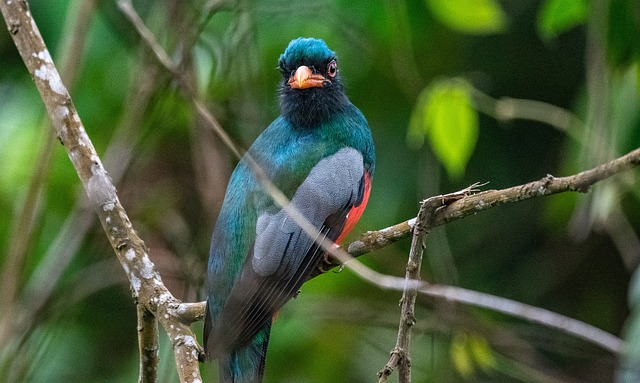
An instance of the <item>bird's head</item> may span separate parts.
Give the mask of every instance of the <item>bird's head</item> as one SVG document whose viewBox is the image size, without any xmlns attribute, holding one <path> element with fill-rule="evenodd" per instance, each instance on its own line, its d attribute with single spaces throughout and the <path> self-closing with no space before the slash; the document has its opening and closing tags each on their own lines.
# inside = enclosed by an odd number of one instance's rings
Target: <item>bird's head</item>
<svg viewBox="0 0 640 383">
<path fill-rule="evenodd" d="M 279 67 L 287 85 L 290 88 L 299 90 L 313 88 L 321 88 L 331 86 L 333 81 L 337 81 L 338 72 L 335 52 L 331 51 L 323 40 L 311 38 L 299 38 L 290 42 L 284 53 L 280 56 Z"/>
<path fill-rule="evenodd" d="M 344 94 L 338 70 L 337 58 L 334 52 L 330 50 L 323 40 L 312 38 L 299 38 L 291 41 L 279 60 L 279 68 L 283 77 L 280 89 L 283 116 L 297 126 L 304 127 L 318 125 L 328 120 L 332 115 L 340 110 L 349 102 Z"/>
</svg>

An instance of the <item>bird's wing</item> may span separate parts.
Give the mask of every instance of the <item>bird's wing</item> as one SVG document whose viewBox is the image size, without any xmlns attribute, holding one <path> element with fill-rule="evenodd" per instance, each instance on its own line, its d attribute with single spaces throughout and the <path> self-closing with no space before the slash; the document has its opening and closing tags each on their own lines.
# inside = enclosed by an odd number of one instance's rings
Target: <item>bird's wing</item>
<svg viewBox="0 0 640 383">
<path fill-rule="evenodd" d="M 361 154 L 353 148 L 343 148 L 334 154 L 321 160 L 312 170 L 296 191 L 289 204 L 304 216 L 318 231 L 318 239 L 309 237 L 283 209 L 273 214 L 264 213 L 257 218 L 255 243 L 244 265 L 239 279 L 234 286 L 224 308 L 219 324 L 225 328 L 217 331 L 219 347 L 230 350 L 243 346 L 267 320 L 271 318 L 287 301 L 295 295 L 302 284 L 318 264 L 323 253 L 317 244 L 324 237 L 335 241 L 342 233 L 351 210 L 365 202 L 369 179 L 366 175 Z"/>
</svg>

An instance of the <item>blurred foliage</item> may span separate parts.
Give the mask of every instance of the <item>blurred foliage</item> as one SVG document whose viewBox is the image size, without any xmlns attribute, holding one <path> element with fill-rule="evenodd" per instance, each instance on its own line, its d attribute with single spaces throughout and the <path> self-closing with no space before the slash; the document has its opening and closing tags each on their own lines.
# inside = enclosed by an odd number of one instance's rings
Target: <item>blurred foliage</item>
<svg viewBox="0 0 640 383">
<path fill-rule="evenodd" d="M 556 38 L 560 35 L 575 27 L 586 23 L 588 15 L 588 4 L 587 0 L 545 0 L 541 6 L 538 15 L 538 31 L 541 37 L 546 40 Z"/>
<path fill-rule="evenodd" d="M 407 0 L 403 1 L 315 0 L 306 2 L 230 0 L 155 1 L 137 0 L 133 4 L 162 45 L 191 77 L 197 91 L 236 142 L 245 147 L 278 115 L 276 61 L 290 40 L 301 35 L 323 38 L 338 54 L 348 94 L 369 120 L 377 147 L 378 165 L 369 207 L 354 233 L 386 227 L 416 215 L 419 199 L 489 180 L 491 189 L 512 186 L 550 175 L 569 175 L 640 147 L 640 3 L 634 0 L 549 0 L 528 2 L 513 0 Z M 83 201 L 84 194 L 61 145 L 46 156 L 52 139 L 39 97 L 7 33 L 0 33 L 0 277 L 3 286 L 0 316 L 0 382 L 132 381 L 137 377 L 136 312 L 126 281 L 102 230 Z M 162 70 L 112 1 L 31 0 L 31 10 L 58 66 L 76 65 L 70 90 L 87 130 L 118 187 L 120 197 L 170 290 L 180 299 L 200 301 L 211 230 L 235 159 L 196 114 L 169 74 Z M 579 319 L 626 338 L 637 347 L 640 324 L 637 274 L 629 295 L 630 280 L 640 262 L 640 193 L 636 169 L 599 184 L 587 195 L 564 194 L 497 208 L 434 230 L 429 238 L 422 276 L 429 281 L 455 284 L 543 307 Z M 603 382 L 612 381 L 620 365 L 622 381 L 637 382 L 640 353 L 635 346 L 623 359 L 562 333 L 489 312 L 420 298 L 412 345 L 414 382 Z M 286 305 L 274 326 L 266 368 L 267 382 L 370 382 L 385 364 L 396 337 L 399 292 L 378 290 L 346 271 L 317 278 L 305 285 L 299 298 Z M 570 125 L 549 125 L 531 118 L 533 110 L 511 110 L 508 119 L 498 108 L 503 97 L 533 100 L 568 111 L 575 117 Z M 407 240 L 361 259 L 373 268 L 392 275 L 403 275 L 409 244 Z M 161 334 L 161 382 L 176 380 L 169 344 Z M 71 45 L 82 21 L 90 23 L 82 47 Z M 202 365 L 206 381 L 214 381 L 215 365 Z"/>
<path fill-rule="evenodd" d="M 458 333 L 453 336 L 451 348 L 451 357 L 457 370 L 463 377 L 468 379 L 473 377 L 476 369 L 480 369 L 486 371 L 490 371 L 496 369 L 496 361 L 490 346 L 485 338 L 472 335 L 469 336 L 465 333 Z"/>
<path fill-rule="evenodd" d="M 419 148 L 424 140 L 423 136 L 428 134 L 434 153 L 445 168 L 450 177 L 459 178 L 463 175 L 464 170 L 477 142 L 479 124 L 477 111 L 473 107 L 468 85 L 462 81 L 450 80 L 436 80 L 429 88 L 425 89 L 419 97 L 410 122 L 407 138 L 407 143 L 410 147 Z M 453 141 L 452 137 L 457 137 Z"/>
<path fill-rule="evenodd" d="M 436 18 L 445 25 L 453 29 L 462 33 L 479 34 L 487 34 L 503 32 L 506 29 L 507 19 L 498 1 L 492 0 L 428 0 L 427 3 Z"/>
</svg>

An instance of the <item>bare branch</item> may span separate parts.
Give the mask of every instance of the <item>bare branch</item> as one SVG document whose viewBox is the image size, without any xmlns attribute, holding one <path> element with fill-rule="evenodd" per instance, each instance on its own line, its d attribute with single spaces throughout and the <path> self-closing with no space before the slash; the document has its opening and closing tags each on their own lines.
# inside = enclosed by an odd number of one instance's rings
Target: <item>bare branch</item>
<svg viewBox="0 0 640 383">
<path fill-rule="evenodd" d="M 204 119 L 220 138 L 227 147 L 239 159 L 243 156 L 243 151 L 234 143 L 230 137 L 224 130 L 214 115 L 210 113 L 204 104 L 198 99 L 197 95 L 183 73 L 178 68 L 178 64 L 173 61 L 159 43 L 153 34 L 144 23 L 131 4 L 130 0 L 118 0 L 118 6 L 136 29 L 145 43 L 151 50 L 160 64 L 175 77 L 181 87 L 193 103 L 199 116 Z"/>
<path fill-rule="evenodd" d="M 431 197 L 421 203 L 413 233 L 411 247 L 407 264 L 405 277 L 406 283 L 401 300 L 401 314 L 396 344 L 392 351 L 390 360 L 378 374 L 380 383 L 384 383 L 396 366 L 399 371 L 399 383 L 411 383 L 410 337 L 412 327 L 416 324 L 415 311 L 415 304 L 418 292 L 417 287 L 410 287 L 410 281 L 420 281 L 420 273 L 423 254 L 428 234 L 433 226 L 433 218 L 436 210 L 463 198 L 473 192 L 475 184 L 461 191 L 445 195 Z"/>
<path fill-rule="evenodd" d="M 499 190 L 490 190 L 468 196 L 438 211 L 434 218 L 434 226 L 442 225 L 477 213 L 498 206 L 537 197 L 572 191 L 585 193 L 593 185 L 616 174 L 638 166 L 640 162 L 640 149 L 635 149 L 627 154 L 596 167 L 570 176 L 557 178 L 549 175 L 539 180 L 525 184 Z M 381 230 L 367 232 L 346 246 L 349 253 L 355 257 L 380 249 L 410 235 L 412 229 L 415 224 L 415 218 Z M 341 265 L 336 261 L 322 266 L 326 270 Z"/>
<path fill-rule="evenodd" d="M 504 97 L 496 99 L 481 91 L 471 86 L 471 90 L 475 105 L 479 111 L 493 117 L 499 121 L 509 121 L 517 119 L 536 121 L 549 125 L 560 131 L 564 132 L 570 137 L 578 142 L 581 142 L 585 124 L 571 112 L 563 108 L 542 101 Z"/>
<path fill-rule="evenodd" d="M 12 304 L 18 293 L 20 282 L 19 276 L 22 270 L 28 251 L 28 246 L 31 242 L 34 227 L 43 207 L 39 202 L 44 183 L 50 171 L 55 139 L 51 131 L 43 129 L 44 139 L 35 163 L 34 174 L 28 187 L 24 203 L 16 217 L 7 252 L 2 270 L 1 285 L 0 291 L 4 291 L 0 299 L 3 307 L 7 307 Z M 94 0 L 88 0 L 83 2 L 77 14 L 68 25 L 70 25 L 72 39 L 62 50 L 63 63 L 61 76 L 67 84 L 74 85 L 81 55 L 95 4 Z M 49 124 L 48 118 L 42 122 Z"/>
<path fill-rule="evenodd" d="M 181 303 L 176 310 L 178 315 L 184 323 L 188 323 L 188 324 L 204 320 L 204 317 L 206 302 L 197 302 L 193 303 Z"/>
<path fill-rule="evenodd" d="M 379 378 L 378 383 L 385 383 L 388 381 L 388 377 L 392 374 L 396 367 L 399 367 L 399 382 L 405 382 L 410 381 L 410 374 L 408 377 L 406 372 L 410 371 L 411 363 L 408 355 L 407 350 L 394 347 L 390 353 L 390 358 L 381 371 L 378 372 L 378 376 Z"/>
<path fill-rule="evenodd" d="M 138 326 L 137 324 L 138 335 L 139 355 L 140 359 L 139 366 L 139 374 L 138 383 L 155 383 L 157 380 L 158 364 L 159 360 L 158 355 L 158 323 L 155 317 L 141 305 L 137 305 Z"/>
<path fill-rule="evenodd" d="M 118 7 L 134 26 L 141 37 L 147 42 L 147 46 L 151 49 L 161 64 L 173 74 L 181 74 L 178 70 L 177 66 L 160 45 L 151 31 L 147 28 L 129 0 L 118 0 L 117 3 Z"/>
<path fill-rule="evenodd" d="M 343 264 L 363 279 L 381 288 L 401 290 L 405 288 L 416 288 L 423 294 L 494 310 L 526 320 L 536 322 L 567 333 L 596 344 L 615 353 L 622 352 L 625 343 L 618 338 L 595 327 L 562 315 L 511 300 L 452 286 L 442 286 L 430 285 L 417 280 L 405 281 L 404 279 L 379 273 L 367 267 L 330 241 L 322 240 L 318 245 L 335 260 L 326 260 L 327 264 Z M 453 221 L 492 207 L 540 196 L 549 195 L 567 191 L 575 191 L 586 192 L 590 186 L 619 172 L 632 168 L 640 163 L 640 149 L 636 149 L 626 155 L 592 169 L 571 176 L 558 178 L 548 176 L 538 181 L 502 190 L 489 191 L 468 196 L 437 211 L 432 222 L 433 227 Z M 280 192 L 267 180 L 260 180 L 272 196 L 307 235 L 314 237 L 315 229 L 301 214 L 287 205 Z M 394 232 L 393 238 L 400 237 Z"/>
<path fill-rule="evenodd" d="M 382 274 L 366 266 L 329 240 L 324 238 L 317 244 L 338 263 L 344 265 L 363 279 L 381 288 L 398 290 L 416 288 L 423 294 L 494 310 L 526 320 L 536 322 L 573 335 L 596 344 L 615 353 L 622 352 L 625 343 L 618 338 L 595 327 L 562 315 L 511 300 L 452 286 L 435 286 L 416 280 L 409 280 Z M 533 197 L 558 193 L 564 191 L 586 191 L 589 186 L 618 172 L 637 165 L 640 161 L 640 148 L 629 154 L 590 170 L 569 177 L 557 178 L 549 176 L 539 181 L 498 191 L 485 192 L 463 198 L 438 211 L 433 218 L 432 226 L 434 227 L 488 208 L 510 202 L 515 202 Z M 276 201 L 306 234 L 314 238 L 317 231 L 305 217 L 286 203 L 286 198 L 267 180 L 259 180 Z M 494 199 L 483 200 L 475 197 L 491 195 Z M 466 203 L 467 200 L 474 200 L 472 204 Z M 456 292 L 460 293 L 460 297 L 456 297 Z"/>
<path fill-rule="evenodd" d="M 596 327 L 548 310 L 518 302 L 512 300 L 454 286 L 446 286 L 423 283 L 418 290 L 425 295 L 477 307 L 488 309 L 548 327 L 598 345 L 616 354 L 621 353 L 624 349 L 625 344 L 621 339 Z"/>
<path fill-rule="evenodd" d="M 0 2 L 0 8 L 14 42 L 27 68 L 32 76 L 47 110 L 57 137 L 64 146 L 110 241 L 113 248 L 131 284 L 134 296 L 143 307 L 159 319 L 173 343 L 176 363 L 181 382 L 201 381 L 197 362 L 202 351 L 188 325 L 180 322 L 176 309 L 180 303 L 166 288 L 149 257 L 144 242 L 139 238 L 117 196 L 115 187 L 110 179 L 87 134 L 69 94 L 61 79 L 32 16 L 27 0 L 8 2 Z"/>
</svg>

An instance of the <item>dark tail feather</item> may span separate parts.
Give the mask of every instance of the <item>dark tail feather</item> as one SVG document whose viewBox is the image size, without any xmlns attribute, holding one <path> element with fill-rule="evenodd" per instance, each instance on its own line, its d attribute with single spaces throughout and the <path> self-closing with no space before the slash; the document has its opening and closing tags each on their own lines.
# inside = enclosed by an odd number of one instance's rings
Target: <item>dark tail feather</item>
<svg viewBox="0 0 640 383">
<path fill-rule="evenodd" d="M 218 358 L 220 374 L 220 383 L 261 383 L 263 379 L 267 349 L 268 345 L 271 326 L 271 320 L 269 320 L 256 334 L 247 345 L 240 349 Z"/>
</svg>

